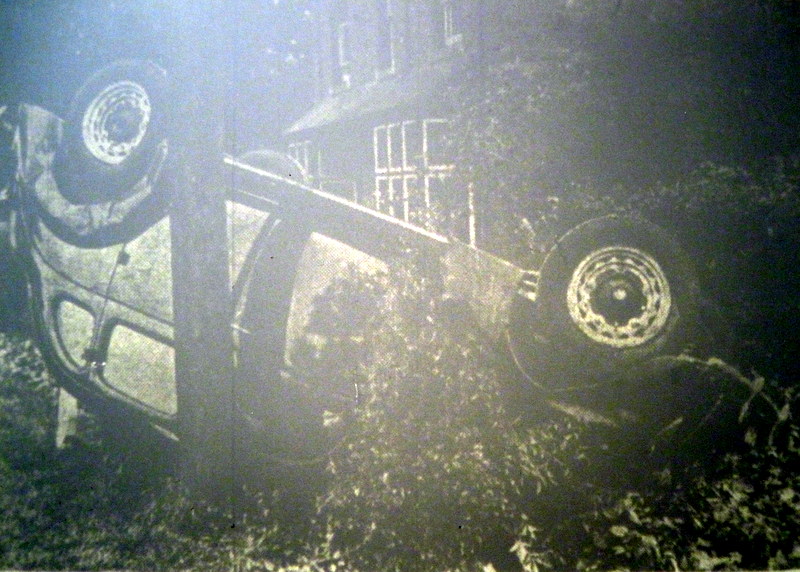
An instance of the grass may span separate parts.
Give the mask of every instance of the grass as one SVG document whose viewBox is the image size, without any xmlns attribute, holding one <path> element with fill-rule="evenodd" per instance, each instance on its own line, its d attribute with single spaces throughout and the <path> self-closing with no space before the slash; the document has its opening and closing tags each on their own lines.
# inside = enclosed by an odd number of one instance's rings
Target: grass
<svg viewBox="0 0 800 572">
<path fill-rule="evenodd" d="M 516 420 L 504 410 L 499 372 L 477 340 L 455 343 L 432 325 L 391 319 L 375 330 L 380 359 L 368 360 L 360 373 L 370 390 L 329 466 L 330 488 L 318 501 L 303 536 L 274 511 L 276 500 L 270 489 L 244 497 L 237 513 L 207 505 L 187 495 L 173 471 L 175 458 L 154 443 L 123 444 L 85 415 L 79 437 L 59 451 L 53 446 L 56 393 L 33 343 L 17 334 L 0 335 L 0 568 L 94 570 L 111 569 L 259 570 L 316 572 L 340 570 L 404 570 L 693 569 L 787 568 L 800 566 L 800 476 L 789 469 L 800 461 L 800 433 L 793 419 L 793 392 L 735 372 L 751 391 L 769 391 L 776 416 L 759 420 L 760 434 L 734 422 L 728 445 L 708 448 L 717 438 L 687 442 L 679 450 L 651 441 L 643 449 L 638 434 L 580 419 L 580 415 L 555 413 L 537 420 Z M 706 385 L 715 378 L 705 375 L 688 381 Z M 699 364 L 725 370 L 725 362 L 711 361 Z M 329 368 L 320 368 L 319 375 L 333 375 Z M 335 343 L 327 351 L 342 356 Z"/>
<path fill-rule="evenodd" d="M 224 530 L 230 521 L 223 512 L 189 500 L 173 476 L 169 458 L 158 464 L 150 443 L 135 448 L 118 446 L 85 415 L 81 420 L 81 438 L 70 441 L 62 451 L 54 448 L 55 391 L 32 342 L 14 335 L 0 334 L 0 515 L 0 568 L 37 569 L 181 569 L 233 569 L 238 561 L 253 556 L 267 563 L 267 556 L 280 556 L 275 526 L 256 512 L 236 531 Z"/>
</svg>

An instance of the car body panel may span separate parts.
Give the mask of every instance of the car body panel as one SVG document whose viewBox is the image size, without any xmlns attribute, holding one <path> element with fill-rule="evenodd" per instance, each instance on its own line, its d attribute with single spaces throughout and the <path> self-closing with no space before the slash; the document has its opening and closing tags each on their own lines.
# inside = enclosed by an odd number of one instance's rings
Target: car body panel
<svg viewBox="0 0 800 572">
<path fill-rule="evenodd" d="M 131 307 L 153 319 L 168 323 L 173 320 L 172 297 L 171 258 L 169 218 L 164 218 L 131 242 L 97 249 L 80 248 L 59 239 L 40 222 L 35 226 L 33 249 L 40 266 L 45 265 L 69 279 L 76 287 L 112 300 L 122 305 Z M 121 255 L 125 260 L 124 264 L 118 264 Z"/>
<path fill-rule="evenodd" d="M 308 188 L 295 182 L 240 162 L 232 158 L 225 158 L 226 164 L 246 174 L 258 175 L 241 179 L 239 189 L 234 193 L 238 201 L 257 204 L 262 201 L 281 206 L 292 217 L 302 219 L 313 218 L 313 230 L 377 259 L 388 261 L 402 259 L 411 252 L 443 280 L 446 298 L 468 304 L 480 329 L 496 341 L 503 336 L 510 322 L 511 304 L 528 271 L 490 253 L 426 230 L 322 191 Z M 535 293 L 529 293 L 529 299 L 535 300 Z"/>
<path fill-rule="evenodd" d="M 61 119 L 44 110 L 24 105 L 16 145 L 19 162 L 17 189 L 23 208 L 15 234 L 26 244 L 15 245 L 29 264 L 38 334 L 61 385 L 83 397 L 102 398 L 144 415 L 152 424 L 173 431 L 179 406 L 174 365 L 175 352 L 170 220 L 166 210 L 140 231 L 113 244 L 90 247 L 83 243 L 84 232 L 94 224 L 115 223 L 133 207 L 125 201 L 144 201 L 148 194 L 162 192 L 157 183 L 145 177 L 119 204 L 73 205 L 61 196 L 51 169 L 63 129 Z M 259 338 L 264 347 L 247 346 L 249 350 L 275 354 L 281 380 L 296 377 L 302 385 L 309 355 L 307 348 L 325 346 L 327 333 L 315 332 L 309 317 L 314 312 L 316 299 L 341 277 L 385 278 L 393 269 L 394 261 L 408 259 L 409 252 L 428 261 L 432 271 L 441 273 L 447 299 L 464 302 L 473 312 L 478 326 L 494 340 L 500 340 L 509 322 L 510 305 L 524 271 L 508 262 L 452 240 L 232 158 L 223 159 L 232 170 L 234 184 L 227 201 L 227 241 L 234 306 L 230 320 L 236 351 L 254 323 L 270 331 Z M 77 242 L 61 235 L 45 214 L 66 219 L 79 236 Z M 347 316 L 344 312 L 341 336 L 348 336 Z M 253 410 L 254 423 L 269 412 Z M 245 311 L 262 316 L 243 316 Z"/>
<path fill-rule="evenodd" d="M 324 343 L 319 332 L 314 332 L 309 323 L 317 298 L 325 293 L 334 283 L 337 278 L 360 275 L 364 278 L 379 279 L 388 273 L 389 267 L 385 262 L 353 248 L 339 241 L 318 233 L 312 233 L 303 251 L 298 266 L 286 330 L 287 334 L 286 355 L 287 365 L 298 371 L 303 371 L 303 364 L 299 362 L 294 350 L 301 341 L 313 344 Z M 342 323 L 342 335 L 348 335 L 347 326 L 355 321 L 344 319 Z"/>
</svg>

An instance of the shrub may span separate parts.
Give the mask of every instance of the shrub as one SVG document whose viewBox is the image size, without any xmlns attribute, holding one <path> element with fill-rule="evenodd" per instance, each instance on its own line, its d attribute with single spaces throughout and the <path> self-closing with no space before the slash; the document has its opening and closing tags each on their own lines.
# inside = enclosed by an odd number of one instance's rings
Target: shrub
<svg viewBox="0 0 800 572">
<path fill-rule="evenodd" d="M 745 370 L 754 368 L 767 377 L 789 383 L 800 374 L 793 358 L 791 336 L 783 335 L 800 327 L 800 209 L 800 156 L 792 155 L 772 159 L 751 170 L 706 163 L 671 185 L 657 184 L 642 188 L 597 189 L 590 186 L 572 186 L 541 204 L 527 220 L 532 241 L 540 251 L 546 252 L 561 234 L 582 220 L 611 212 L 637 213 L 673 233 L 693 261 L 700 280 L 706 319 L 715 322 L 718 346 L 708 351 L 723 351 Z"/>
<path fill-rule="evenodd" d="M 54 448 L 55 390 L 32 341 L 0 333 L 0 516 L 0 568 L 69 569 L 234 569 L 278 569 L 270 559 L 280 559 L 284 542 L 271 517 L 260 509 L 256 498 L 250 501 L 252 514 L 239 516 L 237 529 L 230 529 L 231 515 L 190 498 L 170 479 L 169 462 L 149 463 L 147 472 L 132 449 L 115 446 L 87 415 L 82 418 L 80 439 L 73 439 L 63 451 Z"/>
<path fill-rule="evenodd" d="M 341 294 L 341 289 L 370 290 L 373 303 L 362 305 L 374 308 L 369 330 L 362 333 L 371 351 L 360 360 L 357 371 L 345 370 L 347 376 L 357 375 L 362 397 L 347 426 L 341 445 L 334 451 L 329 468 L 333 476 L 332 489 L 321 501 L 319 526 L 333 532 L 333 546 L 344 550 L 352 564 L 363 569 L 442 569 L 466 566 L 486 550 L 500 546 L 504 556 L 510 547 L 514 532 L 512 491 L 524 486 L 522 473 L 514 466 L 515 426 L 502 409 L 500 371 L 492 365 L 492 354 L 481 344 L 475 328 L 443 325 L 435 294 L 436 283 L 412 264 L 416 277 L 409 272 L 388 288 L 365 288 L 362 281 L 347 280 L 328 294 Z M 341 356 L 342 342 L 330 348 L 331 355 Z M 326 376 L 340 374 L 327 368 Z M 323 300 L 319 307 L 330 307 Z"/>
<path fill-rule="evenodd" d="M 757 428 L 763 437 L 778 420 L 782 432 L 792 429 L 789 387 L 793 379 L 783 325 L 797 319 L 796 291 L 762 290 L 753 282 L 717 279 L 712 273 L 723 264 L 727 273 L 779 264 L 782 273 L 757 278 L 793 284 L 798 272 L 781 255 L 779 246 L 797 242 L 798 162 L 776 159 L 756 174 L 707 164 L 675 185 L 657 185 L 631 193 L 601 193 L 584 185 L 561 197 L 554 197 L 527 223 L 544 251 L 564 230 L 587 218 L 615 211 L 641 213 L 673 231 L 692 253 L 715 313 L 708 319 L 732 319 L 736 325 L 731 338 L 741 368 L 761 368 L 769 374 L 748 379 L 716 357 L 685 373 L 683 383 L 710 393 L 691 412 L 704 428 L 682 433 L 673 430 L 649 441 L 642 431 L 660 429 L 643 425 L 615 427 L 545 407 L 520 417 L 508 407 L 517 399 L 515 380 L 469 324 L 451 325 L 437 301 L 436 281 L 424 275 L 409 276 L 367 306 L 379 309 L 362 337 L 370 346 L 347 373 L 368 391 L 330 465 L 334 487 L 320 505 L 319 526 L 333 532 L 333 543 L 361 568 L 427 569 L 463 567 L 482 559 L 496 559 L 508 548 L 529 568 L 635 568 L 764 566 L 771 562 L 795 562 L 789 540 L 799 515 L 788 516 L 788 501 L 777 513 L 771 508 L 782 493 L 790 502 L 795 488 L 782 467 L 793 456 L 774 440 L 750 439 L 748 428 Z M 736 553 L 725 548 L 743 514 L 713 508 L 731 501 L 719 492 L 730 489 L 756 512 L 746 539 L 752 548 Z M 764 339 L 753 339 L 751 330 L 764 317 L 785 314 Z M 750 479 L 755 475 L 776 473 L 782 487 L 766 493 Z M 757 415 L 753 395 L 767 395 L 777 407 Z M 642 385 L 669 387 L 677 381 L 657 378 Z M 791 518 L 787 534 L 778 534 L 780 518 Z M 736 417 L 748 407 L 750 415 L 741 422 Z M 699 352 L 714 355 L 718 347 L 706 347 Z M 519 410 L 536 407 L 528 401 Z M 721 224 L 708 225 L 709 216 Z"/>
<path fill-rule="evenodd" d="M 797 461 L 796 365 L 790 353 L 798 311 L 797 285 L 799 160 L 778 158 L 756 173 L 707 164 L 675 185 L 656 185 L 633 192 L 601 193 L 589 186 L 572 186 L 569 193 L 549 198 L 527 221 L 526 231 L 544 253 L 563 228 L 609 210 L 636 211 L 674 231 L 694 257 L 708 297 L 728 324 L 740 371 L 759 371 L 745 376 L 720 360 L 708 360 L 687 380 L 694 388 L 714 389 L 722 374 L 746 379 L 746 392 L 722 411 L 710 399 L 705 429 L 684 439 L 668 431 L 658 439 L 643 438 L 642 425 L 613 423 L 535 401 L 471 323 L 456 320 L 455 308 L 441 304 L 441 286 L 422 260 L 413 260 L 392 284 L 382 276 L 348 272 L 318 299 L 310 324 L 318 333 L 315 343 L 297 347 L 321 387 L 358 388 L 360 403 L 327 416 L 337 435 L 330 459 L 330 489 L 319 499 L 315 535 L 299 550 L 258 502 L 230 531 L 231 515 L 188 500 L 163 472 L 151 482 L 136 481 L 136 460 L 116 450 L 97 433 L 59 454 L 51 448 L 54 393 L 31 342 L 0 337 L 0 512 L 0 567 L 146 568 L 334 570 L 345 567 L 365 569 L 468 569 L 488 560 L 508 569 L 520 563 L 527 569 L 758 568 L 800 566 L 798 480 L 790 470 Z M 638 373 L 640 385 L 670 387 L 665 380 Z M 772 403 L 766 410 L 757 408 L 751 394 L 766 395 Z M 739 423 L 737 413 L 746 404 L 752 423 Z"/>
</svg>

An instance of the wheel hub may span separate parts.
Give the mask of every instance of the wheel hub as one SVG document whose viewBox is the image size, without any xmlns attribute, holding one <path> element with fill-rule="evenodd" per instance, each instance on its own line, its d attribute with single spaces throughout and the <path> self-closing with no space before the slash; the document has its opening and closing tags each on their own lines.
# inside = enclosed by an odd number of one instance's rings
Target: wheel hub
<svg viewBox="0 0 800 572">
<path fill-rule="evenodd" d="M 117 165 L 126 160 L 141 143 L 146 133 L 150 122 L 152 110 L 150 101 L 146 91 L 141 85 L 130 81 L 121 81 L 109 85 L 92 100 L 83 116 L 82 133 L 85 146 L 95 158 L 109 165 Z"/>
<path fill-rule="evenodd" d="M 583 333 L 596 342 L 616 348 L 628 348 L 641 345 L 658 335 L 666 324 L 671 309 L 671 297 L 668 280 L 662 269 L 653 257 L 644 251 L 634 248 L 613 246 L 594 251 L 583 259 L 573 273 L 567 289 L 567 303 L 571 319 Z"/>
</svg>

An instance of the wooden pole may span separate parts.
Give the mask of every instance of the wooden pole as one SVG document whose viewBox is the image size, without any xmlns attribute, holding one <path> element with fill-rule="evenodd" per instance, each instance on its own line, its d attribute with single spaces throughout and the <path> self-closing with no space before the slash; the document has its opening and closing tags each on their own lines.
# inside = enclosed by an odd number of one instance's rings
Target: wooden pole
<svg viewBox="0 0 800 572">
<path fill-rule="evenodd" d="M 228 66 L 231 56 L 230 12 L 239 7 L 219 0 L 203 0 L 176 4 L 173 34 L 175 59 L 172 75 L 174 82 L 174 137 L 170 143 L 170 152 L 174 161 L 172 175 L 173 199 L 171 209 L 172 255 L 179 438 L 181 442 L 181 476 L 192 492 L 220 506 L 233 506 L 235 490 L 233 368 L 233 348 L 230 325 L 232 307 L 227 247 L 225 185 L 222 159 L 226 129 Z"/>
</svg>

